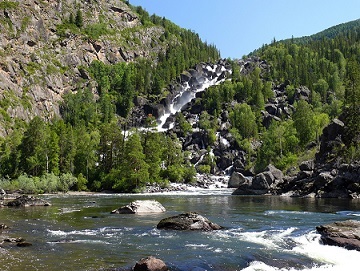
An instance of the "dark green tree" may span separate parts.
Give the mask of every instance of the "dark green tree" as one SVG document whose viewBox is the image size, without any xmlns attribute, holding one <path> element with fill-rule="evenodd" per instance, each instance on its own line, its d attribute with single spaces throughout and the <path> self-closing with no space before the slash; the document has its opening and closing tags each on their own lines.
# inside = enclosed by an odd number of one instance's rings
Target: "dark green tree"
<svg viewBox="0 0 360 271">
<path fill-rule="evenodd" d="M 80 28 L 82 28 L 84 23 L 83 22 L 83 17 L 82 12 L 79 8 L 76 13 L 75 20 L 75 25 Z"/>
</svg>

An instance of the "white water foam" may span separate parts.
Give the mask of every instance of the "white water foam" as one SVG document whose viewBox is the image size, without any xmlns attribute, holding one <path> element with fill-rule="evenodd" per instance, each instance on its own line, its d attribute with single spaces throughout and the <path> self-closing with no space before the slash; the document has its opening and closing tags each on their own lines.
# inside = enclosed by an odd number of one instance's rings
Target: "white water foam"
<svg viewBox="0 0 360 271">
<path fill-rule="evenodd" d="M 107 236 L 111 236 L 115 234 L 117 235 L 121 234 L 125 231 L 128 231 L 133 229 L 131 228 L 125 228 L 121 229 L 119 228 L 115 228 L 103 227 L 105 228 L 93 229 L 95 230 L 90 229 L 78 230 L 69 231 L 57 230 L 53 230 L 47 229 L 47 230 L 51 235 L 56 236 L 69 236 L 73 235 L 88 236 L 96 236 L 100 234 Z"/>
<path fill-rule="evenodd" d="M 313 232 L 309 233 L 298 237 L 293 237 L 291 238 L 296 244 L 294 248 L 286 251 L 299 255 L 303 255 L 320 263 L 309 268 L 300 269 L 291 267 L 281 268 L 272 266 L 260 261 L 254 261 L 249 264 L 250 265 L 241 271 L 356 271 L 359 267 L 360 251 L 348 250 L 340 247 L 323 245 L 320 242 L 320 235 Z M 246 239 L 258 243 L 263 242 L 262 244 L 268 247 L 276 248 L 279 240 L 276 240 L 276 238 L 282 239 L 281 235 L 286 236 L 292 231 L 290 229 L 282 234 L 274 235 L 275 239 L 272 241 L 264 237 L 267 232 L 254 233 L 249 235 L 251 236 Z"/>
</svg>

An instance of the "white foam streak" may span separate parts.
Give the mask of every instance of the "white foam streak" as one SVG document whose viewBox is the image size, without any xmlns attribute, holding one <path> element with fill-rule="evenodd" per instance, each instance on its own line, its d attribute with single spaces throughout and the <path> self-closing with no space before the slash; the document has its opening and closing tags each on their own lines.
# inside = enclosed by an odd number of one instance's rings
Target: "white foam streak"
<svg viewBox="0 0 360 271">
<path fill-rule="evenodd" d="M 311 267 L 301 269 L 290 267 L 282 268 L 278 268 L 259 261 L 250 262 L 249 266 L 241 271 L 353 271 L 358 270 L 359 259 L 360 257 L 360 252 L 352 250 L 348 250 L 340 247 L 323 245 L 320 242 L 320 235 L 312 232 L 298 237 L 291 237 L 296 243 L 296 245 L 290 252 L 308 257 L 322 264 L 315 265 Z M 292 228 L 284 232 L 274 236 L 275 238 L 272 242 L 263 237 L 266 236 L 266 232 L 254 233 L 250 234 L 244 233 L 247 237 L 247 241 L 252 241 L 258 243 L 263 242 L 264 246 L 276 248 L 277 238 L 281 239 L 282 237 L 286 236 L 292 232 Z"/>
<path fill-rule="evenodd" d="M 327 269 L 324 270 L 359 270 L 355 268 L 359 263 L 360 255 L 359 251 L 352 250 L 348 250 L 340 247 L 334 246 L 322 245 L 320 242 L 320 235 L 314 232 L 293 239 L 300 244 L 294 248 L 293 251 L 307 256 L 314 259 L 322 262 L 328 265 Z M 322 270 L 322 269 L 310 269 L 313 270 Z"/>
</svg>

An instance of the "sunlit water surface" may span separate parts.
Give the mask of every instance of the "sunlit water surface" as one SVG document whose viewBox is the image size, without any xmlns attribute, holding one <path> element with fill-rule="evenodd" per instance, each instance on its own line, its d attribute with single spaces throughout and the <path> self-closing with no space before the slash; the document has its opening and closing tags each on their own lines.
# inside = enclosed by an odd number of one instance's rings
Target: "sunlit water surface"
<svg viewBox="0 0 360 271">
<path fill-rule="evenodd" d="M 163 259 L 172 270 L 196 271 L 209 270 L 227 271 L 232 270 L 279 270 L 283 271 L 298 270 L 357 270 L 360 259 L 360 252 L 322 245 L 315 230 L 317 225 L 350 219 L 360 220 L 360 201 L 354 200 L 320 199 L 303 199 L 269 196 L 231 196 L 229 189 L 210 193 L 201 191 L 184 194 L 132 195 L 106 194 L 72 196 L 68 195 L 47 195 L 42 197 L 51 202 L 51 207 L 7 208 L 0 208 L 0 221 L 11 228 L 0 233 L 0 241 L 6 237 L 23 237 L 34 246 L 23 248 L 7 245 L 0 249 L 0 260 L 1 270 L 82 270 L 129 269 L 141 258 L 152 255 Z M 190 211 L 195 211 L 226 228 L 213 232 L 184 232 L 160 230 L 156 229 L 157 224 L 162 218 Z M 132 200 L 156 199 L 167 209 L 166 213 L 146 215 L 121 215 L 109 214 L 112 210 L 127 204 Z"/>
</svg>

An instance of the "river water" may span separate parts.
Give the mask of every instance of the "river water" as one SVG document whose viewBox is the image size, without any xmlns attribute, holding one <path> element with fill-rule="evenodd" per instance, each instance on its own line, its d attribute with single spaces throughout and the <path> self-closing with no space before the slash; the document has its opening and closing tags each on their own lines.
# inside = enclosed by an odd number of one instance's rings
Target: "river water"
<svg viewBox="0 0 360 271">
<path fill-rule="evenodd" d="M 47 195 L 41 196 L 52 203 L 51 207 L 0 208 L 0 223 L 6 224 L 11 228 L 0 233 L 0 241 L 6 237 L 22 237 L 34 245 L 30 247 L 0 246 L 0 270 L 109 270 L 130 268 L 135 262 L 144 257 L 152 255 L 163 259 L 172 270 L 194 271 L 215 270 L 219 271 L 250 270 L 278 271 L 303 270 L 357 270 L 360 262 L 360 252 L 322 245 L 315 230 L 317 225 L 350 219 L 360 220 L 360 200 L 319 199 L 305 199 L 271 196 L 230 196 L 231 190 L 224 189 L 216 191 L 147 195 L 98 194 L 94 195 Z M 162 218 L 190 211 L 195 211 L 226 228 L 213 232 L 180 232 L 155 229 L 157 224 Z M 109 214 L 112 210 L 127 204 L 132 200 L 156 199 L 167 209 L 167 213 L 146 215 L 127 215 Z"/>
</svg>

